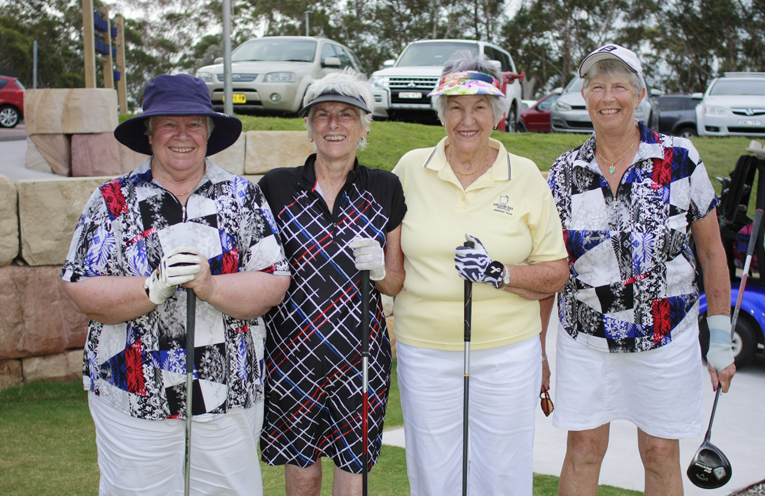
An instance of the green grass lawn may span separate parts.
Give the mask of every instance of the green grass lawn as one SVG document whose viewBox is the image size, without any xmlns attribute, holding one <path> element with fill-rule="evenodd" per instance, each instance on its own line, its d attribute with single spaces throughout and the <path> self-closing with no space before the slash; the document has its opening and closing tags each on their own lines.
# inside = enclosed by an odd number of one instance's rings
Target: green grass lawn
<svg viewBox="0 0 765 496">
<path fill-rule="evenodd" d="M 98 470 L 94 427 L 88 410 L 86 393 L 82 389 L 82 382 L 66 383 L 35 383 L 0 391 L 0 486 L 2 496 L 93 495 L 98 494 Z M 370 472 L 369 481 L 370 494 L 374 496 L 403 496 L 409 493 L 404 449 L 384 445 L 377 466 Z M 269 467 L 261 464 L 265 496 L 284 495 L 284 472 L 282 467 Z M 392 383 L 386 420 L 386 429 L 401 426 L 403 422 L 394 363 Z M 534 496 L 552 496 L 557 494 L 558 477 L 535 474 Z M 322 459 L 324 478 L 322 495 L 331 495 L 331 476 L 333 469 L 331 461 Z M 634 496 L 642 493 L 602 485 L 598 494 L 609 496 Z"/>
</svg>

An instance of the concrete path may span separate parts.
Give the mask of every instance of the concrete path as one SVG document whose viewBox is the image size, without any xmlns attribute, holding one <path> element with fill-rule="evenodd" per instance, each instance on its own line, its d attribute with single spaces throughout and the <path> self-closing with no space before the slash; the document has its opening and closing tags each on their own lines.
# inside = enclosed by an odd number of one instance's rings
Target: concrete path
<svg viewBox="0 0 765 496">
<path fill-rule="evenodd" d="M 765 428 L 761 419 L 765 416 L 765 357 L 759 354 L 753 363 L 737 373 L 729 393 L 721 396 L 712 432 L 712 442 L 726 454 L 732 464 L 733 476 L 730 482 L 720 489 L 712 490 L 701 489 L 691 484 L 685 475 L 685 471 L 703 440 L 703 436 L 680 442 L 684 488 L 686 496 L 718 496 L 734 494 L 747 487 L 765 479 Z M 615 421 L 611 426 L 609 448 L 604 459 L 599 483 L 629 489 L 644 491 L 644 472 L 637 448 L 637 431 L 634 425 L 626 421 Z M 559 476 L 566 449 L 566 432 L 552 427 L 552 417 L 546 418 L 538 408 L 537 413 L 533 470 L 537 473 Z M 555 400 L 555 348 L 557 333 L 557 327 L 548 334 L 547 352 L 553 373 L 552 395 Z M 405 447 L 404 428 L 383 432 L 383 444 Z M 705 384 L 710 385 L 705 390 L 705 431 L 714 397 L 708 375 L 705 371 Z"/>
<path fill-rule="evenodd" d="M 0 174 L 7 176 L 13 182 L 19 179 L 60 178 L 61 176 L 49 173 L 34 171 L 26 168 L 27 132 L 23 124 L 21 124 L 12 129 L 0 128 Z"/>
</svg>

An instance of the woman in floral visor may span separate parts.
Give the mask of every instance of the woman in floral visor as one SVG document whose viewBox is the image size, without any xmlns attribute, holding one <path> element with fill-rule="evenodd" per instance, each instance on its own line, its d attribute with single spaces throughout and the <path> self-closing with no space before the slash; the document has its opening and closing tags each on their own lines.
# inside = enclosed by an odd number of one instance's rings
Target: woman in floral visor
<svg viewBox="0 0 765 496">
<path fill-rule="evenodd" d="M 460 493 L 462 472 L 463 396 L 463 279 L 473 281 L 472 336 L 470 357 L 469 456 L 468 493 L 477 496 L 532 494 L 532 455 L 536 400 L 549 381 L 538 299 L 562 289 L 568 274 L 560 221 L 548 186 L 533 161 L 509 153 L 500 142 L 489 137 L 510 106 L 501 90 L 499 71 L 482 57 L 465 52 L 446 62 L 440 84 L 431 94 L 447 136 L 434 147 L 407 152 L 393 171 L 401 180 L 409 209 L 402 223 L 401 240 L 406 278 L 395 303 L 398 374 L 405 424 L 407 466 L 412 495 L 455 495 Z M 466 238 L 476 245 L 472 250 L 462 246 Z"/>
</svg>

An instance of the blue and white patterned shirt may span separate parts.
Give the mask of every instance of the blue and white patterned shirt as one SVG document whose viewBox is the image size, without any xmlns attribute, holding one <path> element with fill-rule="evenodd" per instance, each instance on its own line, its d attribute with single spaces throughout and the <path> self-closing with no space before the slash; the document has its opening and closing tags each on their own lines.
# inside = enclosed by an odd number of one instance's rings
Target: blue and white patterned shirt
<svg viewBox="0 0 765 496">
<path fill-rule="evenodd" d="M 180 246 L 195 246 L 208 258 L 212 275 L 248 271 L 261 271 L 279 275 L 289 275 L 289 269 L 269 207 L 258 187 L 246 180 L 226 172 L 207 160 L 205 176 L 184 206 L 170 193 L 153 180 L 149 161 L 127 174 L 102 185 L 93 193 L 77 225 L 61 277 L 70 282 L 97 276 L 149 276 L 158 265 L 164 253 Z M 186 417 L 186 291 L 180 287 L 173 296 L 147 314 L 127 322 L 109 325 L 90 320 L 84 359 L 84 387 L 134 417 L 152 420 Z M 197 304 L 195 336 L 194 415 L 208 421 L 234 407 L 249 407 L 263 399 L 262 365 L 265 330 L 262 318 L 245 321 L 224 315 L 208 303 L 200 300 Z"/>
<path fill-rule="evenodd" d="M 692 222 L 703 218 L 719 203 L 698 153 L 689 140 L 658 134 L 639 123 L 640 144 L 633 162 L 623 176 L 615 198 L 596 161 L 594 133 L 581 147 L 560 155 L 549 171 L 548 179 L 561 219 L 569 258 L 570 276 L 564 290 L 558 297 L 559 318 L 562 326 L 574 339 L 596 349 L 608 352 L 639 352 L 665 346 L 698 318 L 698 290 L 695 280 L 695 258 L 689 246 L 688 232 Z"/>
</svg>

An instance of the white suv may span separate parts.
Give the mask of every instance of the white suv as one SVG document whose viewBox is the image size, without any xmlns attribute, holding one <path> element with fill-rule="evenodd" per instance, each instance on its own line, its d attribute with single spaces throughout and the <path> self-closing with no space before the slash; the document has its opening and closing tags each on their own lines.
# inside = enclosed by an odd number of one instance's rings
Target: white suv
<svg viewBox="0 0 765 496">
<path fill-rule="evenodd" d="M 457 51 L 468 50 L 475 54 L 482 53 L 507 75 L 506 94 L 511 103 L 510 109 L 505 117 L 507 125 L 506 130 L 512 132 L 517 129 L 521 106 L 521 81 L 523 76 L 517 73 L 512 59 L 509 53 L 495 45 L 480 41 L 462 40 L 421 40 L 409 44 L 395 61 L 391 60 L 384 62 L 384 69 L 373 73 L 370 81 L 374 87 L 375 103 L 374 116 L 386 118 L 407 114 L 426 114 L 432 117 L 434 110 L 431 99 L 426 95 L 436 87 L 441 74 L 443 64 Z"/>
<path fill-rule="evenodd" d="M 232 67 L 233 103 L 234 111 L 268 111 L 274 113 L 293 114 L 301 108 L 304 95 L 309 84 L 329 73 L 339 71 L 348 66 L 361 73 L 362 69 L 354 53 L 343 45 L 329 39 L 318 37 L 283 36 L 279 37 L 265 37 L 247 41 L 235 49 L 232 54 Z M 216 64 L 200 68 L 195 75 L 207 83 L 214 109 L 223 111 L 224 83 L 223 64 L 216 58 Z"/>
<path fill-rule="evenodd" d="M 696 108 L 696 112 L 698 132 L 699 136 L 727 136 L 731 135 L 754 136 L 765 136 L 765 73 L 725 73 L 711 82 L 703 96 L 699 93 L 692 96 L 703 100 Z"/>
</svg>

